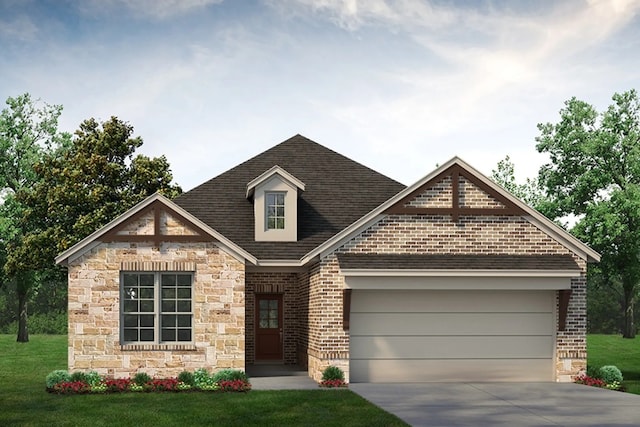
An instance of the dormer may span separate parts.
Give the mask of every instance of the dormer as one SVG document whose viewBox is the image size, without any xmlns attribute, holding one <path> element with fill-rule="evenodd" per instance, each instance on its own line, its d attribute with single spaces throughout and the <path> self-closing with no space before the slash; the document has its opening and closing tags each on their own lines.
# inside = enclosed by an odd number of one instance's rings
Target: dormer
<svg viewBox="0 0 640 427">
<path fill-rule="evenodd" d="M 254 207 L 255 241 L 272 241 L 293 242 L 297 241 L 297 200 L 299 192 L 305 191 L 305 184 L 282 168 L 276 165 L 247 184 L 246 198 L 253 198 Z"/>
</svg>

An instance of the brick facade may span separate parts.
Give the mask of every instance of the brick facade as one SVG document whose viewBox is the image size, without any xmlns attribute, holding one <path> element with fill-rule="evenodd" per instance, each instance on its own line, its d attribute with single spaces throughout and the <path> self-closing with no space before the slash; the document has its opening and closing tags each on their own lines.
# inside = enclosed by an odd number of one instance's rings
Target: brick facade
<svg viewBox="0 0 640 427">
<path fill-rule="evenodd" d="M 460 212 L 455 222 L 449 214 L 390 214 L 336 249 L 304 267 L 285 271 L 255 268 L 245 273 L 245 265 L 212 242 L 152 243 L 171 239 L 160 239 L 154 233 L 164 236 L 197 236 L 198 232 L 167 211 L 159 215 L 153 212 L 141 215 L 118 229 L 115 236 L 149 235 L 151 242 L 123 242 L 101 243 L 69 262 L 69 370 L 93 370 L 113 376 L 129 376 L 141 371 L 158 376 L 176 376 L 181 370 L 235 368 L 244 369 L 246 364 L 256 363 L 255 332 L 255 294 L 278 294 L 283 296 L 283 363 L 304 366 L 314 380 L 319 381 L 324 368 L 330 365 L 339 366 L 349 379 L 349 332 L 343 329 L 343 292 L 346 283 L 336 256 L 341 253 L 397 254 L 538 255 L 546 254 L 571 255 L 581 268 L 581 276 L 570 281 L 572 290 L 565 330 L 556 334 L 556 379 L 568 380 L 586 365 L 586 262 L 522 216 L 513 214 L 490 214 L 466 215 Z M 122 271 L 190 271 L 194 272 L 193 295 L 193 342 L 186 344 L 120 345 L 120 277 Z M 452 205 L 452 177 L 444 177 L 408 201 L 403 201 L 403 207 L 440 212 Z M 503 209 L 504 205 L 463 176 L 459 176 L 458 204 L 461 208 L 486 209 Z M 159 228 L 153 222 L 160 219 Z"/>
<path fill-rule="evenodd" d="M 454 223 L 448 215 L 389 215 L 345 244 L 334 253 L 324 258 L 311 275 L 309 305 L 309 374 L 318 381 L 323 368 L 332 364 L 342 367 L 348 374 L 349 358 L 349 337 L 342 327 L 342 292 L 344 281 L 335 253 L 366 253 L 389 254 L 425 253 L 432 254 L 499 254 L 510 255 L 543 254 L 572 254 L 582 269 L 582 276 L 571 280 L 572 291 L 565 331 L 557 332 L 556 345 L 556 378 L 560 381 L 567 381 L 586 366 L 586 263 L 545 233 L 520 216 L 462 216 Z M 410 206 L 438 206 L 451 198 L 451 193 L 447 189 L 451 179 L 445 179 L 406 204 Z M 460 179 L 460 201 L 472 207 L 495 207 L 501 205 L 470 182 Z M 442 198 L 436 194 L 441 190 L 445 192 Z M 557 305 L 560 298 L 556 295 Z"/>
</svg>

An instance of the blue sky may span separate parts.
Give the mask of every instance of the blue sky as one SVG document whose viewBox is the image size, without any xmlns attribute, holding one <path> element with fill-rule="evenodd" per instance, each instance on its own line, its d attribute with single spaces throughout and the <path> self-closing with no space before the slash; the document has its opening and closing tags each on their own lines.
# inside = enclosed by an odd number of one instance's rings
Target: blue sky
<svg viewBox="0 0 640 427">
<path fill-rule="evenodd" d="M 48 0 L 0 0 L 0 98 L 26 93 L 52 104 L 64 105 L 60 129 L 73 132 L 84 118 L 105 120 L 114 115 L 131 123 L 145 142 L 140 152 L 153 156 L 166 154 L 177 182 L 186 190 L 299 133 L 404 183 L 411 184 L 456 154 L 487 175 L 506 154 L 512 156 L 519 177 L 534 176 L 546 159 L 535 151 L 536 123 L 556 120 L 565 100 L 575 96 L 604 109 L 614 93 L 640 87 L 640 2 L 632 0 L 572 1 L 282 0 Z"/>
</svg>

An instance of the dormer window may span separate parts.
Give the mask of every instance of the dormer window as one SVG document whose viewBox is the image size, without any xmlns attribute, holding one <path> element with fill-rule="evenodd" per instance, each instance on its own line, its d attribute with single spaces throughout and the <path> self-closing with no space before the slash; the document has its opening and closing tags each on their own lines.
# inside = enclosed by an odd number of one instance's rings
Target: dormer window
<svg viewBox="0 0 640 427">
<path fill-rule="evenodd" d="M 285 230 L 285 197 L 286 193 L 280 192 L 270 192 L 266 194 L 266 225 L 267 230 Z"/>
<path fill-rule="evenodd" d="M 254 208 L 255 241 L 270 241 L 293 242 L 297 241 L 297 218 L 298 194 L 306 189 L 304 183 L 278 166 L 274 166 L 247 184 L 247 198 L 253 198 Z"/>
</svg>

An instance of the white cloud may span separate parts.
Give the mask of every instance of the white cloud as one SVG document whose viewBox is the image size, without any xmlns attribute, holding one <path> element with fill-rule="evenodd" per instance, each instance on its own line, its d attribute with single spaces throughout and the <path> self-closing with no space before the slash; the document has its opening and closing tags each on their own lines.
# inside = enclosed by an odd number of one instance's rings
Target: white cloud
<svg viewBox="0 0 640 427">
<path fill-rule="evenodd" d="M 137 16 L 148 17 L 155 19 L 161 20 L 190 13 L 209 6 L 222 3 L 225 0 L 90 0 L 84 2 L 80 5 L 80 9 L 85 13 L 93 15 L 99 15 L 117 9 L 124 8 L 129 10 Z"/>
</svg>

